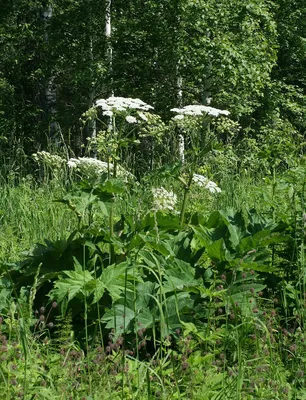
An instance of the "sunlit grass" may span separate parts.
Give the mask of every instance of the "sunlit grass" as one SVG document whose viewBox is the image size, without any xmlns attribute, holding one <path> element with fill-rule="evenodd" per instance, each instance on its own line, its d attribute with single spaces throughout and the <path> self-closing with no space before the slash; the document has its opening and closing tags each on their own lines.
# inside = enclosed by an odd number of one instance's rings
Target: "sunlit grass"
<svg viewBox="0 0 306 400">
<path fill-rule="evenodd" d="M 208 216 L 213 210 L 229 207 L 244 211 L 254 208 L 263 215 L 268 215 L 276 219 L 295 219 L 297 230 L 294 237 L 297 254 L 297 265 L 288 263 L 293 271 L 297 271 L 293 278 L 284 273 L 281 281 L 275 283 L 275 292 L 257 292 L 251 287 L 244 299 L 245 305 L 229 303 L 226 272 L 216 278 L 210 289 L 203 289 L 204 309 L 195 309 L 195 315 L 206 315 L 208 322 L 193 320 L 189 323 L 184 323 L 170 335 L 163 337 L 160 324 L 169 325 L 167 310 L 164 306 L 167 293 L 162 285 L 155 300 L 161 312 L 161 318 L 152 331 L 140 328 L 127 335 L 97 325 L 95 337 L 87 333 L 87 313 L 93 305 L 86 299 L 85 314 L 80 322 L 85 328 L 83 337 L 75 337 L 72 314 L 61 315 L 61 306 L 48 297 L 41 305 L 27 299 L 27 292 L 35 296 L 37 287 L 27 288 L 16 297 L 14 293 L 9 309 L 3 296 L 9 296 L 3 285 L 0 292 L 0 377 L 1 399 L 140 399 L 193 399 L 197 400 L 228 399 L 302 399 L 305 394 L 305 381 L 306 335 L 304 329 L 304 249 L 301 187 L 296 184 L 294 197 L 289 183 L 286 187 L 280 179 L 274 190 L 272 180 L 245 176 L 238 177 L 227 174 L 218 183 L 223 191 L 215 197 L 199 188 L 191 188 L 187 214 L 195 212 Z M 17 185 L 3 184 L 1 188 L 0 209 L 1 232 L 0 237 L 0 253 L 1 271 L 6 271 L 5 264 L 23 259 L 24 251 L 45 240 L 55 241 L 66 237 L 79 226 L 73 213 L 63 205 L 52 201 L 62 198 L 67 192 L 65 187 L 51 182 L 39 185 L 29 178 Z M 153 206 L 149 183 L 124 195 L 114 216 L 132 211 L 137 218 L 143 218 Z M 178 202 L 183 199 L 179 184 L 167 179 L 161 183 L 178 194 Z M 158 276 L 158 281 L 162 282 L 164 271 L 156 264 L 145 270 Z M 248 275 L 237 278 L 248 281 L 252 273 L 248 271 Z M 29 304 L 36 304 L 31 315 Z M 272 259 L 276 266 L 278 260 Z"/>
</svg>

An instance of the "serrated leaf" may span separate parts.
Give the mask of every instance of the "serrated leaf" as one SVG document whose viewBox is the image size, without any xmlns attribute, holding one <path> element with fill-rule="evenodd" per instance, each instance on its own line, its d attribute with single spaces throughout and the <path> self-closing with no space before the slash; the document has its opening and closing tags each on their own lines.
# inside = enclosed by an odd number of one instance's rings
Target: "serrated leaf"
<svg viewBox="0 0 306 400">
<path fill-rule="evenodd" d="M 134 275 L 131 275 L 131 270 L 127 270 L 128 266 L 126 262 L 116 265 L 112 265 L 104 269 L 101 276 L 97 279 L 101 281 L 112 298 L 113 301 L 120 299 L 122 294 L 125 290 L 130 291 L 134 289 L 133 285 L 134 281 L 139 281 L 139 276 L 135 271 Z"/>
<path fill-rule="evenodd" d="M 206 251 L 210 257 L 214 260 L 223 261 L 225 260 L 225 244 L 223 239 L 222 238 L 220 239 L 213 242 L 213 243 L 206 247 Z"/>
<path fill-rule="evenodd" d="M 116 304 L 102 316 L 102 321 L 107 323 L 106 324 L 106 328 L 112 329 L 113 328 L 117 330 L 115 331 L 120 331 L 127 330 L 130 323 L 135 317 L 135 315 L 134 311 L 127 307 L 123 304 Z"/>
<path fill-rule="evenodd" d="M 95 285 L 93 292 L 94 296 L 92 303 L 93 304 L 94 304 L 100 300 L 103 296 L 106 288 L 104 283 L 102 282 L 98 279 L 97 279 L 94 281 Z"/>
<path fill-rule="evenodd" d="M 147 329 L 152 327 L 154 320 L 154 316 L 151 309 L 148 307 L 144 309 L 138 314 L 137 315 L 137 323 L 139 323 L 139 327 L 140 326 Z"/>
<path fill-rule="evenodd" d="M 55 283 L 54 288 L 52 292 L 53 296 L 59 301 L 62 301 L 67 295 L 70 302 L 76 295 L 80 294 L 86 295 L 85 290 L 86 284 L 94 279 L 89 271 L 63 271 L 69 277 L 65 279 L 60 279 Z"/>
</svg>

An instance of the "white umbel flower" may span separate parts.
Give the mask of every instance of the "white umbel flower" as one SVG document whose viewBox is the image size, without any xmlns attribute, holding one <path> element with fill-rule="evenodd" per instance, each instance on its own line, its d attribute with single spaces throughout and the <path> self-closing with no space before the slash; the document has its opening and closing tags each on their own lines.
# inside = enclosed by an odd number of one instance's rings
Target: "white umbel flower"
<svg viewBox="0 0 306 400">
<path fill-rule="evenodd" d="M 113 111 L 107 110 L 105 111 L 103 111 L 103 115 L 110 117 L 114 116 L 113 115 Z"/>
<path fill-rule="evenodd" d="M 230 112 L 226 110 L 222 110 L 214 108 L 209 106 L 199 105 L 188 105 L 182 108 L 174 108 L 169 111 L 171 111 L 176 113 L 179 114 L 173 118 L 176 119 L 183 119 L 184 115 L 195 116 L 199 116 L 207 114 L 207 115 L 211 116 L 216 117 L 220 115 L 224 115 L 226 116 L 230 114 Z"/>
<path fill-rule="evenodd" d="M 172 118 L 175 120 L 183 120 L 184 119 L 184 115 L 180 114 L 179 114 L 174 117 Z"/>
<path fill-rule="evenodd" d="M 76 169 L 83 174 L 89 177 L 97 177 L 108 172 L 108 163 L 94 158 L 81 157 L 79 158 L 72 158 L 68 160 L 67 165 L 72 169 Z M 126 179 L 131 178 L 134 176 L 129 172 L 122 167 L 118 165 L 117 168 L 117 176 Z M 114 167 L 113 163 L 109 163 L 109 168 L 112 175 Z"/>
<path fill-rule="evenodd" d="M 193 177 L 193 182 L 199 186 L 207 189 L 213 194 L 222 192 L 221 191 L 221 190 L 215 182 L 211 181 L 206 177 L 202 175 L 196 174 L 194 174 Z"/>
<path fill-rule="evenodd" d="M 42 151 L 32 154 L 33 159 L 38 163 L 42 165 L 48 166 L 55 169 L 61 168 L 66 161 L 65 159 L 57 155 L 49 153 L 50 152 L 45 151 Z"/>
<path fill-rule="evenodd" d="M 128 115 L 129 116 L 126 116 L 125 120 L 130 124 L 136 124 L 138 122 L 136 118 L 132 116 Z"/>
<path fill-rule="evenodd" d="M 74 168 L 77 168 L 78 164 L 77 160 L 75 159 L 70 159 L 69 161 L 68 159 L 67 166 L 72 169 Z"/>
<path fill-rule="evenodd" d="M 143 113 L 142 112 L 138 112 L 139 117 L 144 121 L 148 121 L 148 120 L 147 116 Z"/>
<path fill-rule="evenodd" d="M 104 115 L 107 115 L 106 112 L 124 111 L 131 110 L 136 110 L 149 111 L 154 108 L 150 105 L 137 98 L 132 98 L 116 97 L 112 96 L 107 99 L 100 99 L 95 102 L 95 106 L 101 108 Z"/>
<path fill-rule="evenodd" d="M 153 206 L 155 211 L 173 211 L 177 202 L 177 196 L 172 192 L 174 191 L 168 191 L 162 187 L 158 188 L 152 188 L 153 198 Z"/>
</svg>

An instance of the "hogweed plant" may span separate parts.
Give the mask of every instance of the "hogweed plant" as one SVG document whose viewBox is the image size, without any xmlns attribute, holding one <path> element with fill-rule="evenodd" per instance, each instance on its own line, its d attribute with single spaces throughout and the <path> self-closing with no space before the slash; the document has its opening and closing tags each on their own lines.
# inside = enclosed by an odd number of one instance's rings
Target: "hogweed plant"
<svg viewBox="0 0 306 400">
<path fill-rule="evenodd" d="M 85 157 L 81 157 L 79 158 L 70 158 L 67 163 L 68 166 L 71 170 L 79 173 L 81 177 L 88 179 L 95 182 L 105 175 L 112 177 L 114 176 L 114 164 L 109 162 L 102 161 L 95 158 Z M 134 178 L 132 174 L 119 165 L 117 164 L 116 169 L 117 167 L 116 173 L 117 177 L 122 179 L 126 182 L 130 179 Z"/>
<path fill-rule="evenodd" d="M 95 105 L 84 114 L 84 118 L 95 119 L 100 129 L 96 137 L 91 140 L 91 148 L 95 148 L 98 156 L 106 159 L 106 163 L 113 162 L 113 177 L 116 177 L 118 161 L 124 162 L 123 149 L 128 149 L 130 146 L 139 145 L 144 138 L 151 136 L 157 137 L 164 131 L 163 123 L 158 115 L 152 113 L 153 107 L 139 99 L 116 97 L 113 96 L 106 99 L 100 99 L 96 100 Z"/>
<path fill-rule="evenodd" d="M 153 209 L 155 212 L 158 211 L 174 211 L 177 202 L 177 198 L 176 193 L 175 195 L 173 191 L 168 191 L 162 187 L 158 188 L 152 188 L 153 198 Z"/>
<path fill-rule="evenodd" d="M 227 116 L 231 113 L 226 110 L 222 110 L 207 106 L 201 105 L 189 105 L 182 108 L 174 108 L 170 110 L 177 114 L 172 119 L 172 123 L 182 132 L 184 132 L 186 139 L 190 146 L 188 159 L 189 163 L 188 165 L 189 171 L 186 179 L 182 177 L 179 178 L 184 186 L 184 191 L 180 219 L 181 225 L 183 225 L 187 203 L 188 195 L 191 186 L 193 182 L 208 189 L 212 193 L 217 193 L 221 191 L 219 187 L 213 182 L 210 181 L 205 177 L 194 173 L 200 160 L 213 149 L 216 140 L 210 131 L 210 123 L 211 119 L 220 116 Z M 181 148 L 180 153 L 183 152 Z"/>
<path fill-rule="evenodd" d="M 203 187 L 213 194 L 222 192 L 221 191 L 221 190 L 215 182 L 211 181 L 206 177 L 202 175 L 198 174 L 193 174 L 192 181 L 192 182 L 196 184 L 200 187 Z"/>
<path fill-rule="evenodd" d="M 125 184 L 133 175 L 120 166 L 120 162 L 124 166 L 128 165 L 131 171 L 136 164 L 135 160 L 129 163 L 132 153 L 131 149 L 135 150 L 135 146 L 139 146 L 148 137 L 154 137 L 158 139 L 164 130 L 163 125 L 159 116 L 152 113 L 153 107 L 139 99 L 119 97 L 112 96 L 106 99 L 98 99 L 92 108 L 87 111 L 84 115 L 85 118 L 96 121 L 96 126 L 100 129 L 95 138 L 90 139 L 90 147 L 98 157 L 104 159 L 105 161 L 90 159 L 71 159 L 69 162 L 71 166 L 79 169 L 85 167 L 94 169 L 95 173 L 105 171 L 104 182 L 96 190 L 105 192 L 109 195 L 113 194 L 113 201 L 118 193 L 126 190 Z M 111 239 L 114 235 L 114 210 L 111 203 L 109 213 L 109 227 Z M 113 244 L 110 244 L 110 265 L 114 260 L 114 249 Z"/>
<path fill-rule="evenodd" d="M 284 400 L 305 398 L 305 362 L 306 358 L 305 313 L 305 168 L 288 170 L 280 181 L 276 168 L 273 180 L 262 182 L 262 190 L 271 199 L 261 204 L 264 214 L 250 208 L 257 201 L 253 195 L 244 210 L 224 208 L 224 196 L 219 197 L 223 207 L 206 216 L 202 206 L 205 200 L 205 190 L 211 198 L 227 188 L 225 178 L 218 187 L 202 164 L 205 156 L 214 148 L 214 136 L 210 130 L 211 118 L 227 116 L 229 112 L 204 106 L 190 106 L 173 110 L 177 115 L 171 120 L 169 129 L 178 127 L 185 138 L 185 162 L 155 170 L 155 176 L 139 180 L 131 167 L 135 148 L 149 135 L 158 138 L 164 128 L 150 106 L 139 99 L 112 98 L 99 100 L 87 115 L 97 119 L 98 135 L 91 143 L 97 157 L 70 158 L 59 162 L 77 176 L 79 192 L 73 197 L 74 185 L 65 202 L 82 220 L 82 225 L 70 224 L 64 227 L 63 214 L 47 214 L 47 207 L 34 207 L 32 186 L 28 186 L 28 193 L 18 205 L 14 189 L 1 197 L 1 223 L 8 219 L 9 212 L 17 219 L 10 237 L 17 237 L 24 218 L 20 218 L 19 207 L 31 222 L 51 221 L 43 233 L 45 244 L 36 246 L 21 263 L 4 263 L 0 283 L 0 388 L 5 391 L 4 398 L 33 398 L 38 395 L 47 398 L 160 399 L 267 399 Z M 185 226 L 185 211 L 189 193 L 194 186 L 201 197 L 189 224 Z M 64 230 L 60 236 L 50 237 L 51 228 L 58 219 Z M 51 167 L 59 160 L 41 152 L 36 156 Z M 180 216 L 177 207 L 180 192 L 174 184 L 178 177 L 183 186 Z M 42 203 L 51 199 L 48 191 Z M 89 208 L 92 218 L 86 220 Z"/>
</svg>

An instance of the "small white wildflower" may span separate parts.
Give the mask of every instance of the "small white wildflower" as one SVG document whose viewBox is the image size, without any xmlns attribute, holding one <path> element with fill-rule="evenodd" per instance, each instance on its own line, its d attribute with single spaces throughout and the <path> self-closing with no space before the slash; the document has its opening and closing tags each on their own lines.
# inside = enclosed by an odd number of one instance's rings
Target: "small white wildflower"
<svg viewBox="0 0 306 400">
<path fill-rule="evenodd" d="M 153 206 L 155 211 L 173 211 L 175 207 L 177 200 L 177 196 L 172 192 L 174 191 L 168 191 L 162 187 L 158 188 L 152 188 L 153 198 Z"/>
<path fill-rule="evenodd" d="M 219 188 L 217 184 L 211 181 L 209 181 L 205 187 L 207 189 L 212 193 L 214 194 L 215 193 L 221 193 L 221 189 Z"/>
<path fill-rule="evenodd" d="M 125 120 L 130 124 L 134 124 L 138 122 L 136 118 L 132 116 L 128 115 L 130 116 L 126 116 Z"/>
<path fill-rule="evenodd" d="M 180 115 L 185 115 L 198 116 L 208 114 L 208 115 L 216 117 L 220 115 L 226 115 L 226 116 L 230 114 L 230 112 L 226 110 L 222 110 L 214 108 L 209 106 L 199 105 L 188 105 L 182 108 L 174 108 L 170 110 L 170 111 L 178 113 Z"/>
<path fill-rule="evenodd" d="M 202 175 L 196 174 L 194 174 L 193 177 L 193 182 L 197 184 L 197 185 L 201 187 L 205 187 L 207 189 L 212 193 L 220 193 L 221 191 L 221 190 L 215 182 L 211 181 L 206 177 Z"/>
</svg>

